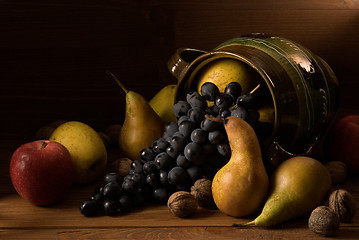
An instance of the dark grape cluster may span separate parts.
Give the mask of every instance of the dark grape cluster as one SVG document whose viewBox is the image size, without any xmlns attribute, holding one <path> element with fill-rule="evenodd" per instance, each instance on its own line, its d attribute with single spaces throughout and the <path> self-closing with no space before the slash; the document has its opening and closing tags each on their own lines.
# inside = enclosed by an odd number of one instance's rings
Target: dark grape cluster
<svg viewBox="0 0 359 240">
<path fill-rule="evenodd" d="M 100 213 L 111 216 L 116 215 L 120 211 L 129 211 L 132 207 L 141 206 L 147 202 L 153 201 L 162 204 L 166 204 L 169 197 L 173 192 L 184 190 L 189 191 L 194 182 L 203 177 L 212 179 L 217 171 L 230 159 L 231 152 L 226 132 L 222 122 L 213 120 L 213 118 L 225 118 L 229 116 L 237 116 L 248 122 L 257 131 L 257 135 L 266 136 L 271 133 L 271 127 L 258 121 L 259 113 L 252 108 L 255 97 L 251 94 L 242 94 L 240 84 L 233 82 L 226 86 L 225 91 L 221 93 L 216 85 L 208 82 L 201 85 L 201 93 L 195 92 L 189 92 L 184 100 L 180 100 L 173 105 L 173 111 L 178 120 L 177 122 L 171 122 L 166 125 L 162 137 L 154 141 L 151 146 L 144 148 L 139 154 L 139 160 L 133 161 L 129 174 L 122 179 L 115 173 L 109 173 L 105 176 L 104 183 L 94 191 L 93 195 L 81 204 L 80 209 L 85 216 L 93 216 Z"/>
</svg>

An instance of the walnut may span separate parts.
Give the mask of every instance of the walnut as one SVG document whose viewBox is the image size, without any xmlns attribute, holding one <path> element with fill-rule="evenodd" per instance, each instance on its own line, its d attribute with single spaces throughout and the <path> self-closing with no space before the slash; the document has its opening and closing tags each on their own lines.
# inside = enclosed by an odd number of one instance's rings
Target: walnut
<svg viewBox="0 0 359 240">
<path fill-rule="evenodd" d="M 206 208 L 211 208 L 215 206 L 215 205 L 212 194 L 212 190 L 211 188 L 212 184 L 211 180 L 204 178 L 202 179 L 198 179 L 191 188 L 191 194 L 195 197 L 197 201 L 199 206 Z"/>
<path fill-rule="evenodd" d="M 308 226 L 310 230 L 319 235 L 324 236 L 331 236 L 335 234 L 335 233 L 339 228 L 339 219 L 336 213 L 333 212 L 329 207 L 325 206 L 319 206 L 313 210 L 309 218 L 308 222 Z"/>
<path fill-rule="evenodd" d="M 192 216 L 196 211 L 198 207 L 198 204 L 194 196 L 188 192 L 184 191 L 179 191 L 174 193 L 170 196 L 168 200 L 167 205 L 171 213 L 178 217 L 182 218 Z"/>
<path fill-rule="evenodd" d="M 333 184 L 339 184 L 345 182 L 347 175 L 347 167 L 345 163 L 340 161 L 330 161 L 325 164 L 330 174 L 331 178 Z"/>
<path fill-rule="evenodd" d="M 123 157 L 115 160 L 111 162 L 110 169 L 108 169 L 112 172 L 115 172 L 119 174 L 122 177 L 124 177 L 128 175 L 131 168 L 131 165 L 133 161 L 131 159 Z"/>
<path fill-rule="evenodd" d="M 355 201 L 352 195 L 348 191 L 343 189 L 339 189 L 332 192 L 329 198 L 329 208 L 337 214 L 341 222 L 350 222 L 354 216 L 355 215 L 356 207 Z"/>
</svg>

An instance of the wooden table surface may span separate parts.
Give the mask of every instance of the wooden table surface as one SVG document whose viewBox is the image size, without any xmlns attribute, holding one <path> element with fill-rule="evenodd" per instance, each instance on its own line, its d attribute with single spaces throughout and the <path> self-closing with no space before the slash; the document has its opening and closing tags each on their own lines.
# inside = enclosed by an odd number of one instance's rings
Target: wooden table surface
<svg viewBox="0 0 359 240">
<path fill-rule="evenodd" d="M 99 183 L 95 183 L 84 186 L 73 186 L 69 195 L 61 202 L 52 206 L 42 207 L 34 206 L 25 201 L 15 192 L 9 176 L 8 165 L 12 153 L 21 142 L 15 141 L 5 142 L 1 140 L 0 149 L 1 164 L 0 173 L 0 239 L 34 239 L 38 240 L 47 239 L 324 239 L 308 229 L 307 224 L 308 217 L 299 218 L 285 223 L 271 229 L 254 227 L 239 227 L 238 225 L 246 222 L 252 218 L 234 218 L 226 215 L 215 209 L 210 210 L 200 208 L 193 217 L 185 219 L 178 218 L 172 215 L 165 206 L 150 203 L 129 213 L 112 217 L 104 216 L 88 218 L 83 216 L 79 210 L 80 203 L 90 195 Z M 358 239 L 359 233 L 359 214 L 357 214 L 352 223 L 342 224 L 334 239 Z M 359 201 L 359 177 L 349 177 L 345 184 L 336 187 L 344 188 L 352 193 L 357 201 Z M 116 149 L 109 152 L 109 159 L 116 157 L 117 153 Z"/>
</svg>

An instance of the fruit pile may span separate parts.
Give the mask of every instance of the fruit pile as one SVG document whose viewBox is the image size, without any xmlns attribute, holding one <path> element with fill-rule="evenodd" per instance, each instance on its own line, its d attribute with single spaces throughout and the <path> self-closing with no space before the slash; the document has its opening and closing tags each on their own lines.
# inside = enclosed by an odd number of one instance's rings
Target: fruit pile
<svg viewBox="0 0 359 240">
<path fill-rule="evenodd" d="M 86 216 L 92 216 L 102 213 L 106 215 L 114 215 L 121 211 L 127 211 L 136 206 L 140 206 L 152 200 L 161 204 L 166 204 L 169 197 L 175 191 L 189 191 L 194 182 L 203 177 L 212 179 L 218 170 L 226 164 L 231 156 L 231 151 L 222 119 L 232 116 L 240 117 L 251 125 L 256 132 L 259 139 L 263 139 L 271 134 L 271 125 L 259 121 L 259 113 L 252 108 L 255 97 L 255 90 L 249 93 L 242 94 L 241 85 L 236 82 L 229 83 L 222 94 L 214 83 L 206 82 L 201 86 L 201 93 L 195 92 L 189 92 L 186 97 L 186 101 L 180 100 L 173 105 L 173 113 L 178 118 L 177 122 L 169 122 L 165 127 L 162 137 L 153 141 L 152 145 L 142 149 L 139 153 L 139 160 L 134 160 L 128 175 L 122 179 L 117 173 L 110 173 L 106 175 L 103 184 L 96 189 L 92 195 L 81 204 L 80 211 Z"/>
</svg>

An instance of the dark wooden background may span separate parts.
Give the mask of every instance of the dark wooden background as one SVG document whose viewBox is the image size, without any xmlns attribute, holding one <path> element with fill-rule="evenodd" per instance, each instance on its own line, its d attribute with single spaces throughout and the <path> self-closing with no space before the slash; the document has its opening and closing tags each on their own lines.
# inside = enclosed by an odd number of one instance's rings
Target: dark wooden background
<svg viewBox="0 0 359 240">
<path fill-rule="evenodd" d="M 341 103 L 339 114 L 359 113 L 358 101 L 359 76 L 359 0 L 303 0 L 299 1 L 285 0 L 224 0 L 220 1 L 214 0 L 201 1 L 197 0 L 70 0 L 0 0 L 0 139 L 19 138 L 30 139 L 39 127 L 57 119 L 77 120 L 83 121 L 100 130 L 112 123 L 121 123 L 124 115 L 124 93 L 104 72 L 109 69 L 118 76 L 129 89 L 139 92 L 149 99 L 163 86 L 175 81 L 167 70 L 166 63 L 177 48 L 188 47 L 210 50 L 225 40 L 244 34 L 255 32 L 262 32 L 287 38 L 302 44 L 326 60 L 337 75 L 341 88 Z"/>
</svg>

